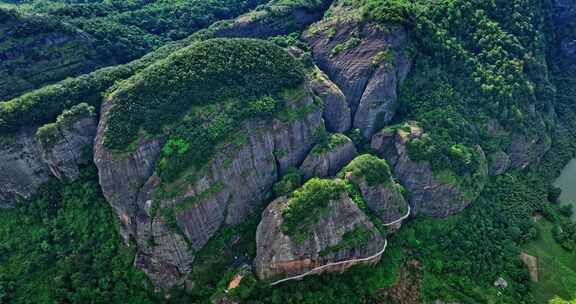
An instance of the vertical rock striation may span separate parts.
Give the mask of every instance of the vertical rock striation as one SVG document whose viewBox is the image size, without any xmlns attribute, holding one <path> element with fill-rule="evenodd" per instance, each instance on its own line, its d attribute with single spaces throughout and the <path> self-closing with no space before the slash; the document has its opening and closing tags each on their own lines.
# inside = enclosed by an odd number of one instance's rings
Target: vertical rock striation
<svg viewBox="0 0 576 304">
<path fill-rule="evenodd" d="M 326 18 L 314 25 L 304 33 L 303 38 L 311 45 L 314 58 L 317 64 L 340 89 L 345 95 L 353 116 L 353 128 L 358 128 L 366 139 L 370 138 L 375 132 L 390 122 L 396 112 L 397 104 L 397 87 L 406 78 L 410 68 L 412 60 L 408 54 L 409 42 L 408 34 L 404 28 L 395 25 L 387 27 L 373 23 L 363 23 L 358 21 L 353 17 L 348 18 L 335 16 L 330 18 Z"/>
</svg>

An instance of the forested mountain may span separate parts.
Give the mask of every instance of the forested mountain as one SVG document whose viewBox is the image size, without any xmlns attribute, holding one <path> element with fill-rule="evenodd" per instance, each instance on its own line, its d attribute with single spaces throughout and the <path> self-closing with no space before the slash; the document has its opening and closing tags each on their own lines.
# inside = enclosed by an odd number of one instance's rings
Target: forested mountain
<svg viewBox="0 0 576 304">
<path fill-rule="evenodd" d="M 566 164 L 576 157 L 576 0 L 216 0 L 204 1 L 28 0 L 0 2 L 0 145 L 0 303 L 558 303 L 576 301 L 576 226 L 566 194 L 571 189 L 552 186 Z"/>
<path fill-rule="evenodd" d="M 0 1 L 0 29 L 2 36 L 0 50 L 2 83 L 0 89 L 0 101 L 49 83 L 90 72 L 98 67 L 129 62 L 169 42 L 182 39 L 216 21 L 235 17 L 265 2 L 264 0 L 196 1 L 101 1 L 55 1 L 16 1 L 17 7 L 5 5 L 8 10 L 3 9 Z"/>
</svg>

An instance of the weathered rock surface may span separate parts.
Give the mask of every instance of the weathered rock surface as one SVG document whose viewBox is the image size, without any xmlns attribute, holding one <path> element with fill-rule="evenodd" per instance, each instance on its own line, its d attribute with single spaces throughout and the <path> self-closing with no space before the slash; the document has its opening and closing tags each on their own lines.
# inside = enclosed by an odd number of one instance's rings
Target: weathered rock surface
<svg viewBox="0 0 576 304">
<path fill-rule="evenodd" d="M 409 210 L 409 206 L 402 193 L 402 187 L 392 179 L 391 173 L 385 161 L 374 156 L 368 155 L 362 155 L 353 160 L 343 171 L 346 178 L 358 187 L 365 202 L 370 210 L 382 220 L 384 224 L 392 223 L 401 219 L 406 216 Z M 376 162 L 382 162 L 381 166 L 375 167 L 380 170 L 386 171 L 384 180 L 370 183 L 364 171 L 355 169 L 359 167 L 359 163 L 365 161 L 366 158 L 371 158 Z"/>
<path fill-rule="evenodd" d="M 387 160 L 394 175 L 409 192 L 412 214 L 422 214 L 437 217 L 443 217 L 460 211 L 467 207 L 477 196 L 485 183 L 488 171 L 484 154 L 478 146 L 479 152 L 482 158 L 479 171 L 474 174 L 478 175 L 479 184 L 475 185 L 477 187 L 476 191 L 465 191 L 456 184 L 442 179 L 434 175 L 430 163 L 423 161 L 417 162 L 410 160 L 407 150 L 407 143 L 411 140 L 422 136 L 425 132 L 415 123 L 410 123 L 401 128 L 387 128 L 374 135 L 370 146 L 378 152 L 380 156 Z"/>
<path fill-rule="evenodd" d="M 492 154 L 488 157 L 489 161 L 489 173 L 491 176 L 495 176 L 500 175 L 504 173 L 509 170 L 511 166 L 511 162 L 510 157 L 506 153 L 502 151 L 499 151 Z"/>
<path fill-rule="evenodd" d="M 179 193 L 169 198 L 157 199 L 154 195 L 161 180 L 152 173 L 162 145 L 162 140 L 141 140 L 134 152 L 118 155 L 103 146 L 103 133 L 106 127 L 111 100 L 104 105 L 95 148 L 95 161 L 99 169 L 101 184 L 106 197 L 117 212 L 126 231 L 125 236 L 133 236 L 138 244 L 136 264 L 145 270 L 157 286 L 168 287 L 176 285 L 189 270 L 193 256 L 192 251 L 201 249 L 222 225 L 240 223 L 262 205 L 269 196 L 273 185 L 288 168 L 299 166 L 315 143 L 317 129 L 322 127 L 321 106 L 315 103 L 311 92 L 308 88 L 304 98 L 288 103 L 292 110 L 311 109 L 300 117 L 289 121 L 275 119 L 271 122 L 257 120 L 245 122 L 237 136 L 245 136 L 240 144 L 236 141 L 221 144 L 213 158 L 205 166 L 194 181 L 185 181 L 179 185 Z M 154 209 L 172 210 L 175 227 L 169 227 L 167 222 L 172 220 Z"/>
<path fill-rule="evenodd" d="M 290 201 L 284 197 L 280 198 L 271 203 L 262 214 L 262 220 L 257 229 L 257 256 L 254 262 L 256 274 L 261 279 L 279 279 L 304 274 L 318 267 L 338 262 L 373 257 L 364 263 L 377 263 L 380 259 L 380 255 L 376 255 L 384 248 L 385 241 L 366 216 L 350 198 L 346 193 L 342 193 L 341 199 L 329 202 L 328 210 L 311 229 L 311 234 L 308 239 L 300 243 L 293 240 L 282 231 L 283 218 L 282 214 Z M 342 243 L 345 234 L 359 228 L 370 231 L 370 239 L 362 245 L 340 250 L 329 250 Z M 323 268 L 313 273 L 332 272 L 340 272 L 358 263 L 353 261 L 349 263 L 343 263 Z"/>
<path fill-rule="evenodd" d="M 312 89 L 316 95 L 323 99 L 324 103 L 324 111 L 323 116 L 327 131 L 334 133 L 344 133 L 351 129 L 352 123 L 352 117 L 351 110 L 342 91 L 322 72 L 318 70 L 314 73 L 314 78 L 311 82 Z"/>
<path fill-rule="evenodd" d="M 353 142 L 347 137 L 341 134 L 331 135 L 332 136 L 337 136 L 340 140 L 336 142 L 334 147 L 327 147 L 325 148 L 319 144 L 310 152 L 300 167 L 300 172 L 302 173 L 305 180 L 314 177 L 324 178 L 336 175 L 336 174 L 357 155 L 357 151 Z"/>
<path fill-rule="evenodd" d="M 546 124 L 545 124 L 543 115 L 551 115 L 549 114 L 538 113 L 533 109 L 528 109 L 527 113 L 530 115 L 530 119 L 533 121 L 533 125 L 536 131 L 531 134 L 518 134 L 506 130 L 495 120 L 490 120 L 488 127 L 488 136 L 505 138 L 509 139 L 509 144 L 504 147 L 504 151 L 508 156 L 510 160 L 510 167 L 516 169 L 524 169 L 530 165 L 538 163 L 541 159 L 551 147 L 552 141 L 548 133 Z"/>
<path fill-rule="evenodd" d="M 356 21 L 354 17 L 347 17 L 331 16 L 312 26 L 302 37 L 312 46 L 313 56 L 317 64 L 343 92 L 352 111 L 353 119 L 353 127 L 360 129 L 364 137 L 368 138 L 390 121 L 396 112 L 397 102 L 397 87 L 406 77 L 410 69 L 412 60 L 408 54 L 409 38 L 405 29 L 399 26 L 389 26 L 385 28 L 374 23 L 363 23 Z"/>
<path fill-rule="evenodd" d="M 93 108 L 91 108 L 92 113 L 86 113 L 86 116 L 71 118 L 67 122 L 62 121 L 42 127 L 37 134 L 37 139 L 40 145 L 43 160 L 45 161 L 53 175 L 60 180 L 67 181 L 73 181 L 77 179 L 80 173 L 79 169 L 79 165 L 86 165 L 92 161 L 90 152 L 96 133 L 98 122 Z M 48 138 L 38 138 L 41 130 L 46 130 L 48 128 L 50 134 L 45 134 Z"/>
<path fill-rule="evenodd" d="M 74 181 L 79 175 L 78 165 L 87 164 L 90 160 L 84 150 L 89 150 L 92 145 L 96 129 L 96 118 L 93 111 L 91 115 L 74 117 L 68 116 L 63 120 L 64 114 L 60 115 L 57 122 L 43 126 L 37 130 L 33 128 L 25 129 L 16 134 L 4 137 L 0 146 L 0 207 L 12 206 L 17 199 L 28 199 L 37 191 L 39 187 L 53 176 L 64 181 Z M 40 132 L 44 135 L 39 137 Z"/>
<path fill-rule="evenodd" d="M 516 168 L 523 169 L 527 167 L 531 164 L 537 163 L 551 147 L 551 138 L 546 134 L 541 134 L 541 136 L 534 138 L 523 135 L 513 137 L 512 142 L 508 148 L 507 151 L 511 161 L 511 167 Z"/>
<path fill-rule="evenodd" d="M 21 131 L 0 145 L 0 207 L 10 207 L 17 199 L 27 199 L 31 197 L 43 183 L 47 182 L 50 177 L 50 172 L 47 166 L 42 160 L 41 151 L 34 138 L 35 129 L 27 129 Z"/>
<path fill-rule="evenodd" d="M 151 176 L 162 146 L 163 141 L 159 139 L 154 139 L 150 140 L 144 139 L 139 140 L 137 147 L 132 152 L 120 153 L 115 153 L 109 150 L 104 147 L 104 136 L 108 123 L 108 113 L 114 101 L 108 100 L 101 106 L 101 116 L 95 141 L 94 152 L 94 161 L 98 169 L 99 180 L 105 197 L 115 210 L 119 217 L 122 225 L 121 233 L 127 241 L 129 236 L 135 232 L 134 222 L 136 211 L 138 193 L 147 180 Z"/>
</svg>

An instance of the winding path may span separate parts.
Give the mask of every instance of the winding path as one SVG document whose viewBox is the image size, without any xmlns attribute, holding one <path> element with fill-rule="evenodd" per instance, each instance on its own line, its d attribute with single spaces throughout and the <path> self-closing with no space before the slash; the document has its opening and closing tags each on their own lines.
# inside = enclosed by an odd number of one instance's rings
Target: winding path
<svg viewBox="0 0 576 304">
<path fill-rule="evenodd" d="M 369 257 L 356 259 L 352 259 L 338 262 L 330 263 L 317 267 L 305 273 L 295 276 L 285 278 L 274 282 L 269 285 L 272 286 L 288 281 L 294 280 L 298 280 L 302 279 L 307 276 L 312 274 L 321 273 L 325 268 L 347 264 L 355 264 L 363 262 L 368 262 L 380 257 L 384 253 L 386 249 L 388 244 L 386 239 L 384 239 L 384 245 L 382 249 L 377 253 Z M 406 214 L 400 218 L 392 222 L 382 225 L 385 226 L 389 226 L 394 225 L 404 220 L 410 216 L 411 212 L 411 208 L 408 203 L 408 210 Z"/>
</svg>

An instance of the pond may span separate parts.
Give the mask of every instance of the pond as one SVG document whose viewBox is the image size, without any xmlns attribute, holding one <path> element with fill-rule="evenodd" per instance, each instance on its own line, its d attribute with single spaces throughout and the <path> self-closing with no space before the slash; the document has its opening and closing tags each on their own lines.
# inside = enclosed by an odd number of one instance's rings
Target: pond
<svg viewBox="0 0 576 304">
<path fill-rule="evenodd" d="M 564 204 L 572 204 L 574 212 L 572 218 L 574 220 L 576 220 L 576 159 L 572 159 L 566 166 L 563 170 L 560 177 L 554 182 L 554 186 L 563 189 L 559 200 Z"/>
</svg>

